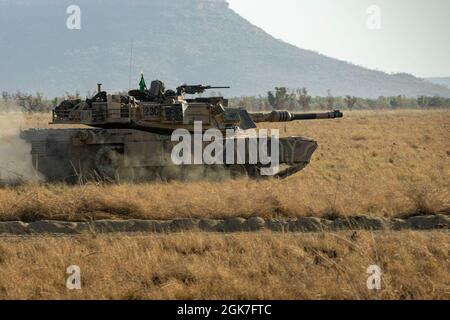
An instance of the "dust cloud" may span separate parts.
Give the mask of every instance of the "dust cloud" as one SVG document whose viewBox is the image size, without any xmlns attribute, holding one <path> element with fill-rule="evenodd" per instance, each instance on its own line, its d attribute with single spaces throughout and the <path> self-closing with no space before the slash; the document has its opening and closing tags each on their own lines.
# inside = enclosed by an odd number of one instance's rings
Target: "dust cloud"
<svg viewBox="0 0 450 320">
<path fill-rule="evenodd" d="M 19 112 L 15 113 L 0 113 L 0 185 L 21 183 L 26 182 L 37 182 L 42 179 L 32 165 L 32 158 L 30 153 L 31 149 L 31 145 L 28 144 L 20 138 L 20 134 L 21 130 L 27 127 L 27 120 L 25 114 Z"/>
</svg>

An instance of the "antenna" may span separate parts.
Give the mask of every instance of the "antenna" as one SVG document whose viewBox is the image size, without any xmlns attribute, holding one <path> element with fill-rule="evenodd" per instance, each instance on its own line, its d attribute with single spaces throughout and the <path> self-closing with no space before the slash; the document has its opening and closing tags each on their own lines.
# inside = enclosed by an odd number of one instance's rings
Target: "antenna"
<svg viewBox="0 0 450 320">
<path fill-rule="evenodd" d="M 133 89 L 131 87 L 132 68 L 133 60 L 133 41 L 134 43 L 133 39 L 131 39 L 130 52 L 130 60 L 129 77 L 129 90 Z"/>
</svg>

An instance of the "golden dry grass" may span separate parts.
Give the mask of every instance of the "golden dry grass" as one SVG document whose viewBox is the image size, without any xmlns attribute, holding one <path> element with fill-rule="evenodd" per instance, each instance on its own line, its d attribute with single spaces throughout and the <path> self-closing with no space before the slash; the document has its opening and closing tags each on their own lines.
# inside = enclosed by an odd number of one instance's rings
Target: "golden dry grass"
<svg viewBox="0 0 450 320">
<path fill-rule="evenodd" d="M 87 234 L 71 237 L 0 237 L 0 299 L 262 299 L 450 299 L 449 231 L 417 232 L 351 232 L 299 234 L 270 233 L 214 234 L 197 232 L 166 235 L 103 235 Z M 449 209 L 450 172 L 449 111 L 351 112 L 342 120 L 294 123 L 275 125 L 282 135 L 301 135 L 315 137 L 320 146 L 310 166 L 297 175 L 282 181 L 270 180 L 257 182 L 244 179 L 220 182 L 117 184 L 91 184 L 75 186 L 60 184 L 42 185 L 31 183 L 15 187 L 0 187 L 0 220 L 21 219 L 27 221 L 41 219 L 139 218 L 166 219 L 184 217 L 201 217 L 220 218 L 232 216 L 324 216 L 362 213 L 381 216 L 395 216 L 407 214 L 422 214 Z M 48 115 L 37 115 L 26 118 L 16 114 L 12 121 L 1 122 L 16 128 L 47 126 Z M 374 263 L 382 268 L 382 291 L 369 291 L 366 286 L 366 268 Z M 70 292 L 65 286 L 68 265 L 80 265 L 83 290 Z"/>
<path fill-rule="evenodd" d="M 38 219 L 59 219 L 82 220 L 92 218 L 126 218 L 167 219 L 179 217 L 199 217 L 221 218 L 233 216 L 261 216 L 265 217 L 282 216 L 292 217 L 367 214 L 387 217 L 414 214 L 424 214 L 440 211 L 448 212 L 450 207 L 450 110 L 418 111 L 406 110 L 386 112 L 347 112 L 344 119 L 329 121 L 317 121 L 277 124 L 272 127 L 280 129 L 281 135 L 300 135 L 314 137 L 319 143 L 319 148 L 308 167 L 300 173 L 285 180 L 252 181 L 245 179 L 221 182 L 214 182 L 117 184 L 91 184 L 76 186 L 27 184 L 17 187 L 0 187 L 0 220 L 21 219 L 27 221 Z M 21 120 L 21 127 L 47 126 L 49 115 L 34 115 Z M 16 121 L 7 120 L 12 126 L 19 122 L 17 114 Z"/>
<path fill-rule="evenodd" d="M 450 287 L 449 234 L 445 232 L 401 232 L 393 233 L 348 232 L 335 234 L 282 234 L 260 233 L 227 235 L 200 233 L 142 236 L 105 236 L 85 235 L 63 238 L 0 238 L 0 299 L 344 299 L 450 299 Z M 70 265 L 78 265 L 81 269 L 82 290 L 71 291 L 65 288 L 66 268 Z M 382 287 L 380 291 L 367 290 L 367 267 L 376 264 L 382 269 Z"/>
</svg>

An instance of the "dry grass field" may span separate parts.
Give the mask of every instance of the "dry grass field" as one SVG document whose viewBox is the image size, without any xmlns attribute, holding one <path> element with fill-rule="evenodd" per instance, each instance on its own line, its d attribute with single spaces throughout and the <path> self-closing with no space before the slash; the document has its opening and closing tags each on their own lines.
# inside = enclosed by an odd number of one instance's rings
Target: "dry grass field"
<svg viewBox="0 0 450 320">
<path fill-rule="evenodd" d="M 170 219 L 179 217 L 220 218 L 235 216 L 249 217 L 253 216 L 272 217 L 330 216 L 364 214 L 390 217 L 440 212 L 449 213 L 450 204 L 450 110 L 417 111 L 404 110 L 383 112 L 361 111 L 347 112 L 344 119 L 277 124 L 272 126 L 279 129 L 281 135 L 300 135 L 312 137 L 318 141 L 319 147 L 309 166 L 298 174 L 285 180 L 252 181 L 247 179 L 219 182 L 185 182 L 122 184 L 89 184 L 73 186 L 49 184 L 27 183 L 17 187 L 0 187 L 0 220 L 20 219 L 26 221 L 42 219 L 84 220 L 94 218 L 118 218 Z M 9 117 L 1 115 L 2 127 L 14 132 L 19 128 L 48 126 L 49 115 L 22 116 L 16 115 Z M 18 162 L 14 159 L 7 163 L 0 163 L 0 172 L 13 171 L 9 166 L 28 160 L 22 151 Z M 2 141 L 10 141 L 3 132 Z M 1 156 L 12 155 L 5 151 Z"/>
<path fill-rule="evenodd" d="M 90 233 L 69 237 L 0 237 L 0 299 L 291 299 L 450 299 L 450 234 L 445 230 L 426 232 L 369 232 L 365 231 L 307 234 L 258 232 L 252 233 L 222 234 L 196 232 L 152 235 L 101 235 Z M 185 217 L 212 218 L 264 216 L 269 217 L 334 216 L 364 214 L 389 217 L 443 212 L 448 214 L 450 207 L 450 110 L 433 111 L 349 112 L 340 120 L 293 123 L 276 125 L 282 135 L 301 135 L 313 137 L 319 142 L 319 148 L 310 165 L 302 172 L 285 180 L 254 181 L 243 179 L 220 182 L 185 182 L 125 184 L 87 184 L 74 186 L 33 182 L 37 176 L 29 170 L 27 147 L 11 135 L 17 133 L 19 128 L 47 126 L 49 115 L 15 116 L 0 116 L 2 131 L 0 138 L 0 177 L 14 175 L 14 170 L 30 181 L 19 186 L 0 186 L 0 220 L 15 220 L 32 221 L 41 219 L 84 220 L 107 218 L 118 219 L 136 218 L 165 219 Z M 77 264 L 81 268 L 82 290 L 66 290 L 66 267 Z M 382 289 L 378 291 L 367 290 L 367 267 L 378 264 L 382 271 Z"/>
<path fill-rule="evenodd" d="M 450 299 L 450 287 L 449 234 L 444 232 L 398 232 L 392 233 L 349 232 L 336 234 L 283 234 L 259 233 L 224 235 L 220 234 L 194 233 L 130 237 L 125 235 L 105 236 L 85 235 L 63 238 L 48 237 L 40 238 L 0 238 L 0 299 L 273 299 Z M 81 270 L 82 289 L 70 291 L 66 287 L 66 267 L 77 264 Z M 381 291 L 367 290 L 367 267 L 375 264 L 381 268 Z"/>
</svg>

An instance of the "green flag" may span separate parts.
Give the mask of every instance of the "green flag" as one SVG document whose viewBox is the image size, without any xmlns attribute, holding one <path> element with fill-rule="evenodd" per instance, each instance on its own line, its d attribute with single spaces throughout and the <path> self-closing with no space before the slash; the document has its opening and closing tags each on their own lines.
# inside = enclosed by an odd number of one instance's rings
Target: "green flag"
<svg viewBox="0 0 450 320">
<path fill-rule="evenodd" d="M 147 88 L 144 77 L 143 73 L 141 73 L 141 78 L 139 83 L 139 87 L 141 92 L 144 92 Z"/>
</svg>

